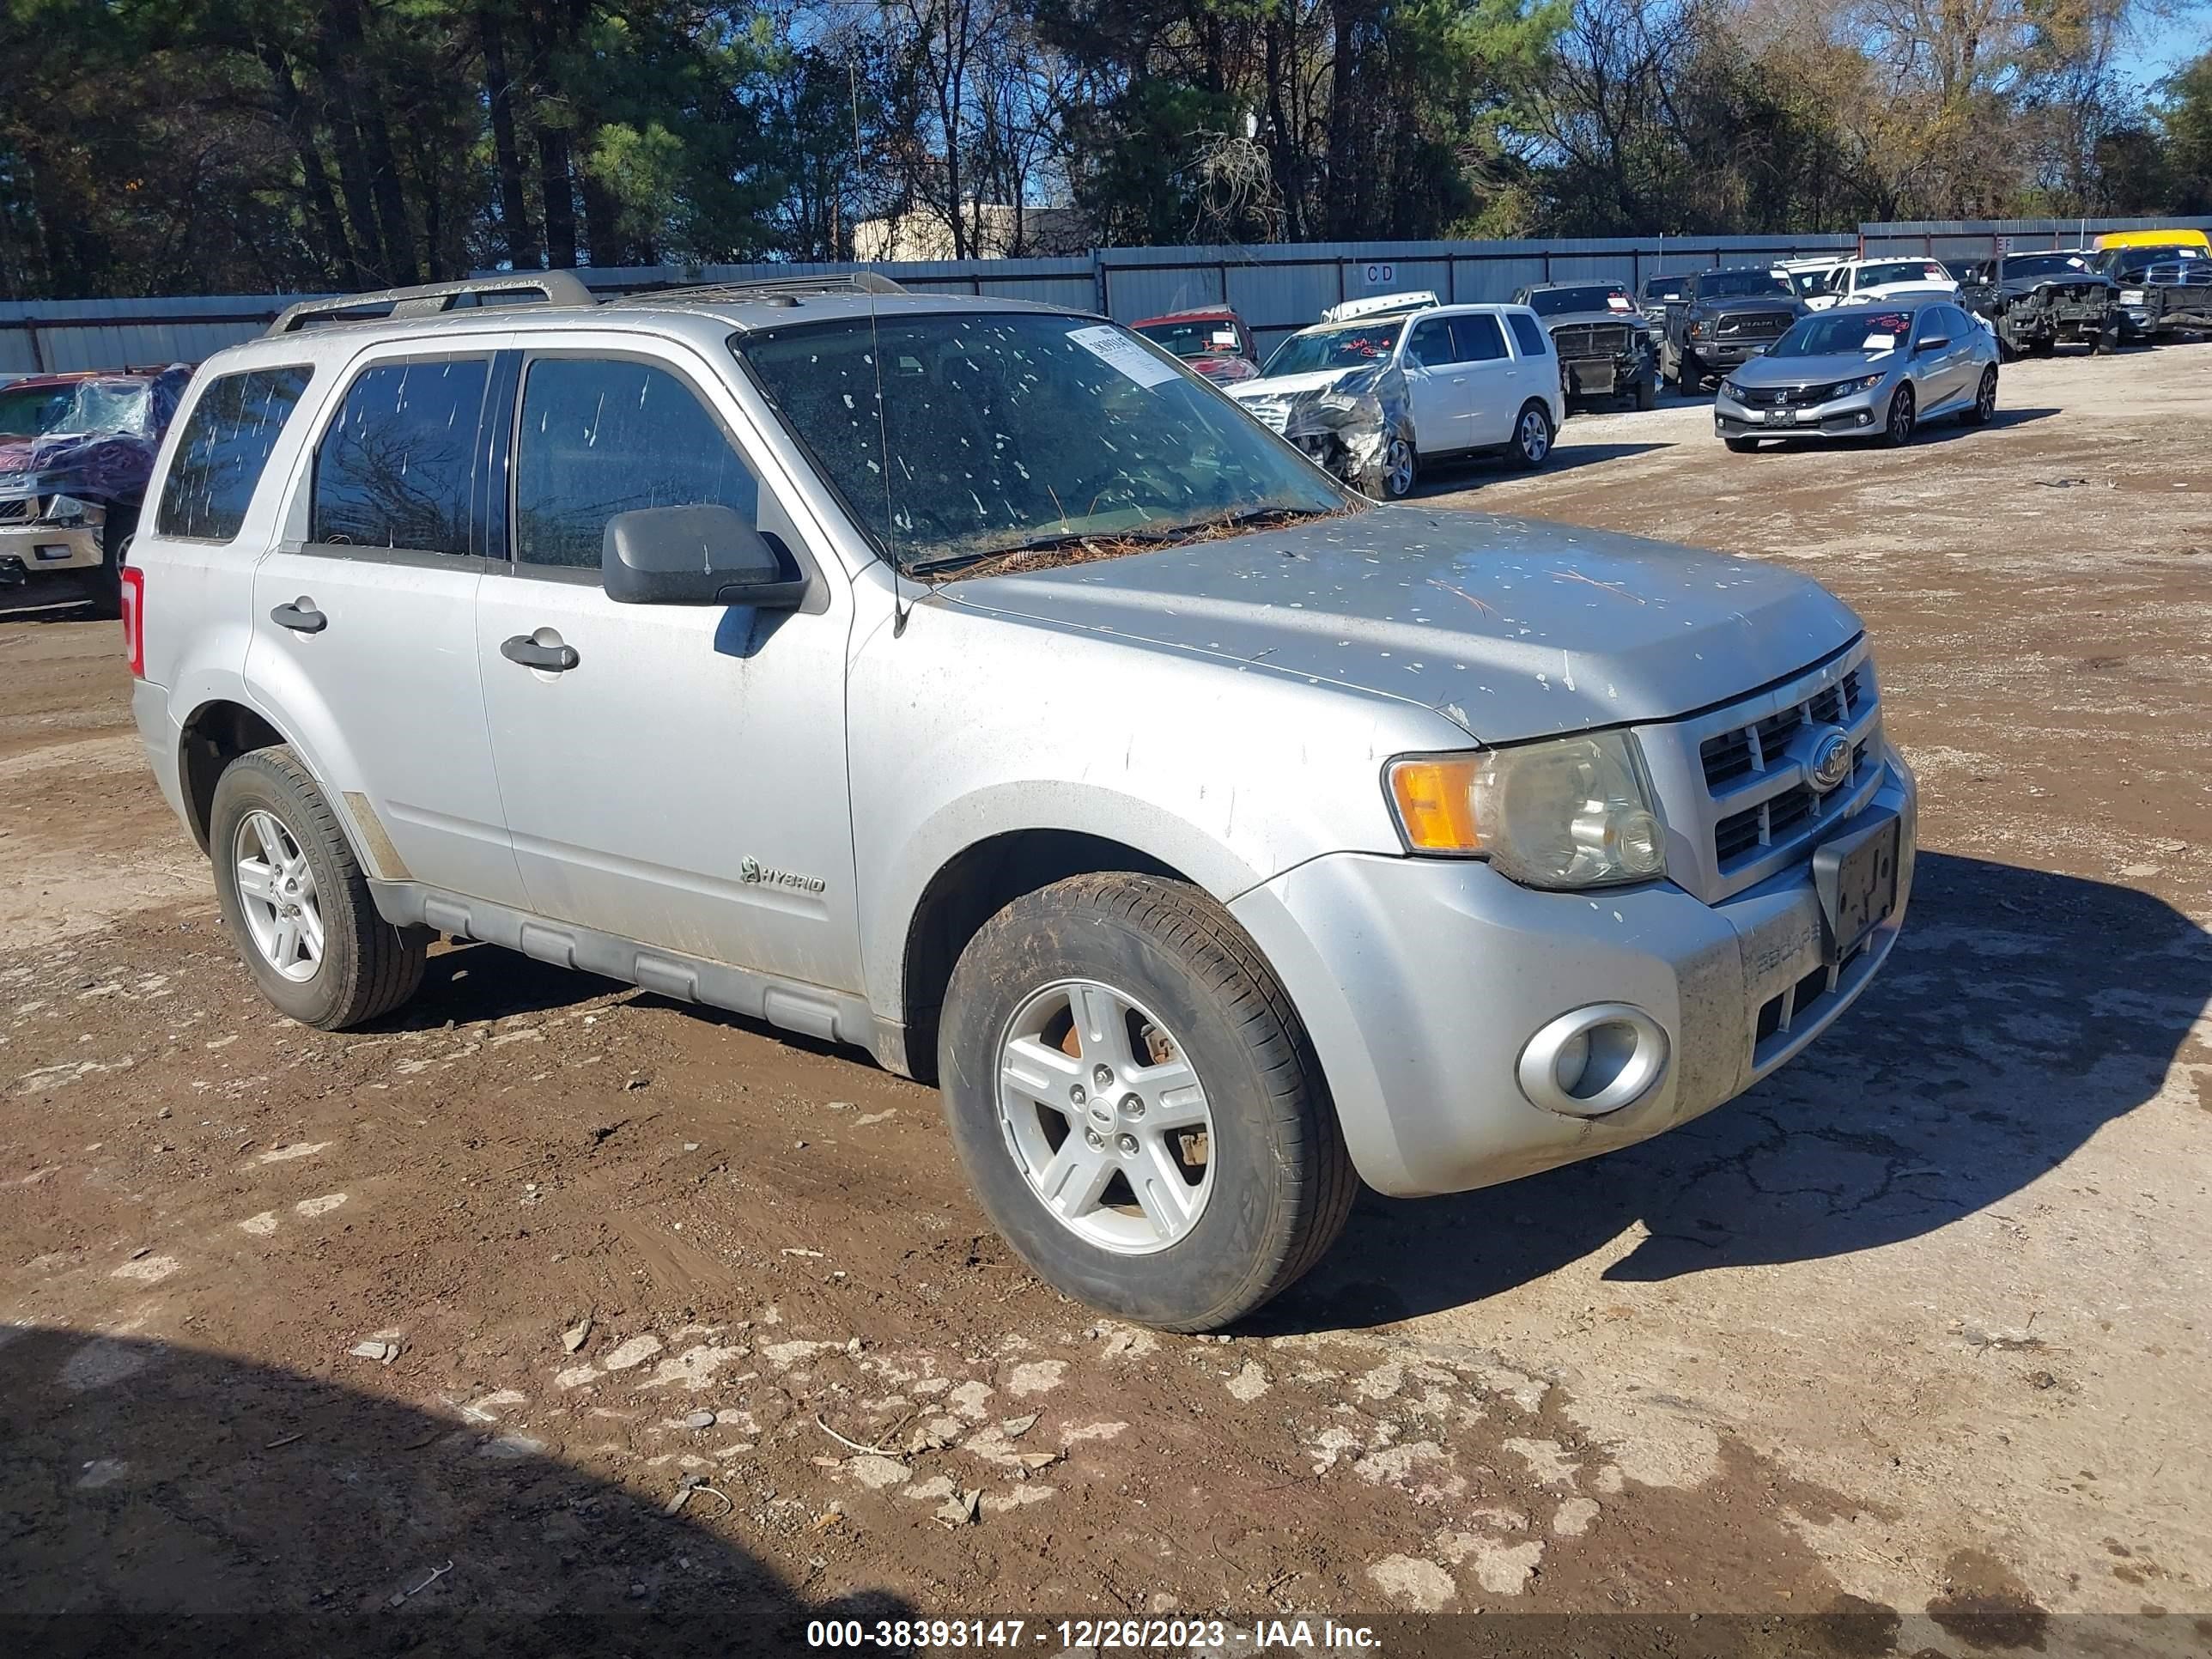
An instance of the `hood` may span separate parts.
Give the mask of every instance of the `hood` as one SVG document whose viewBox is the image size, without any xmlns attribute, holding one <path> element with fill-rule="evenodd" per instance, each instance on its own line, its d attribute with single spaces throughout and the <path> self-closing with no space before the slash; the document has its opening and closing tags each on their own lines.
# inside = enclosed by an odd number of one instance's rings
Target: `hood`
<svg viewBox="0 0 2212 1659">
<path fill-rule="evenodd" d="M 144 493 L 158 446 L 158 437 L 143 437 L 130 434 L 95 433 L 0 440 L 0 497 L 59 493 L 104 501 L 134 502 Z"/>
<path fill-rule="evenodd" d="M 1255 398 L 1301 395 L 1329 389 L 1349 376 L 1371 374 L 1383 360 L 1378 359 L 1374 362 L 1350 365 L 1296 374 L 1251 378 L 1225 388 L 1231 396 L 1242 401 Z"/>
<path fill-rule="evenodd" d="M 2009 297 L 2019 297 L 2045 287 L 2068 288 L 2084 286 L 2094 289 L 2117 289 L 2120 284 L 2099 273 L 2083 270 L 2071 273 L 2006 277 L 1997 285 L 1996 293 Z"/>
<path fill-rule="evenodd" d="M 1885 373 L 1904 362 L 1904 354 L 1892 349 L 1880 352 L 1869 351 L 1778 359 L 1768 353 L 1755 356 L 1731 372 L 1730 377 L 1741 386 L 1759 387 L 1808 386 Z"/>
<path fill-rule="evenodd" d="M 1855 614 L 1814 581 L 1778 567 L 1559 523 L 1399 506 L 1106 561 L 954 582 L 938 591 L 954 605 L 1194 652 L 1243 670 L 1328 682 L 1431 708 L 1482 742 L 1500 743 L 1600 726 L 1670 718 L 1742 696 L 1837 650 L 1862 631 Z"/>
<path fill-rule="evenodd" d="M 1692 302 L 1693 309 L 1735 313 L 1757 313 L 1776 311 L 1794 314 L 1800 309 L 1799 301 L 1776 292 L 1776 294 L 1702 298 Z"/>
<path fill-rule="evenodd" d="M 1258 370 L 1249 359 L 1236 354 L 1224 354 L 1217 356 L 1206 356 L 1188 360 L 1188 366 L 1205 378 L 1218 384 L 1241 382 L 1256 377 Z"/>
</svg>

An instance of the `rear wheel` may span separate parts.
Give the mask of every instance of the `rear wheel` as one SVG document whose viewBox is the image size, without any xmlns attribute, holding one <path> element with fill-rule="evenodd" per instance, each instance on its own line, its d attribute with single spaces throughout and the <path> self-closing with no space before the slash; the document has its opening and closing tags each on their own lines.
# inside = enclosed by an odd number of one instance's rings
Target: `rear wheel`
<svg viewBox="0 0 2212 1659">
<path fill-rule="evenodd" d="M 1977 426 L 1987 424 L 1992 418 L 1996 409 L 1999 379 L 1997 368 L 1993 364 L 1984 369 L 1974 403 L 1960 416 L 1963 424 Z"/>
<path fill-rule="evenodd" d="M 1892 398 L 1882 436 L 1883 444 L 1892 447 L 1901 447 L 1910 442 L 1917 424 L 1917 399 L 1911 382 L 1906 381 L 1899 385 Z"/>
<path fill-rule="evenodd" d="M 242 754 L 222 773 L 214 793 L 209 837 L 221 915 L 241 949 L 246 967 L 266 998 L 284 1014 L 321 1030 L 343 1030 L 370 1020 L 406 1002 L 421 983 L 428 933 L 396 927 L 379 915 L 360 866 L 321 790 L 290 749 L 281 745 Z"/>
<path fill-rule="evenodd" d="M 1543 404 L 1532 399 L 1523 406 L 1517 418 L 1509 453 L 1514 465 L 1528 471 L 1541 466 L 1552 451 L 1555 433 L 1550 415 Z"/>
<path fill-rule="evenodd" d="M 1259 1307 L 1313 1267 L 1342 1228 L 1357 1186 L 1320 1066 L 1289 998 L 1237 924 L 1205 894 L 1179 881 L 1109 872 L 1074 878 L 1018 898 L 988 922 L 961 954 L 944 1002 L 939 1056 L 947 1120 L 962 1166 L 991 1220 L 1034 1270 L 1064 1293 L 1103 1310 L 1165 1328 L 1198 1332 L 1228 1324 Z"/>
</svg>

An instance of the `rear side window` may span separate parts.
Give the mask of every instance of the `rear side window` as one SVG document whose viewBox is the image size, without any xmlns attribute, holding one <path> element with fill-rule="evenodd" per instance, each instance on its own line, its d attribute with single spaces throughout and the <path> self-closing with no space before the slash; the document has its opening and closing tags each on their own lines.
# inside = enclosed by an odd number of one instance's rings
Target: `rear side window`
<svg viewBox="0 0 2212 1659">
<path fill-rule="evenodd" d="M 312 377 L 312 369 L 302 365 L 229 374 L 216 379 L 202 392 L 179 441 L 158 507 L 156 529 L 161 535 L 228 542 L 236 537 L 276 442 Z"/>
<path fill-rule="evenodd" d="M 479 421 L 490 372 L 488 358 L 383 363 L 365 369 L 348 389 L 337 417 L 325 432 L 317 452 L 310 539 L 318 544 L 465 555 L 471 551 L 471 501 L 478 450 Z"/>
<path fill-rule="evenodd" d="M 1509 356 L 1504 334 L 1495 316 L 1485 313 L 1455 316 L 1450 320 L 1457 361 L 1468 362 L 1485 362 L 1504 359 Z"/>
<path fill-rule="evenodd" d="M 1506 314 L 1522 356 L 1533 358 L 1544 356 L 1548 349 L 1548 337 L 1533 317 L 1519 313 L 1510 313 Z"/>
<path fill-rule="evenodd" d="M 548 357 L 531 362 L 524 385 L 516 465 L 514 556 L 520 564 L 599 568 L 607 520 L 623 511 L 671 506 L 729 506 L 750 526 L 758 526 L 759 483 L 714 417 L 685 382 L 664 368 L 633 361 Z"/>
</svg>

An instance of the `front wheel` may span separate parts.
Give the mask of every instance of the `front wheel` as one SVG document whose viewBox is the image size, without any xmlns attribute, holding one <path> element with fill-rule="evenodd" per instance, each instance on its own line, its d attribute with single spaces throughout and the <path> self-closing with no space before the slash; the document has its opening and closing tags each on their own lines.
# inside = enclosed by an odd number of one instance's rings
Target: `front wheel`
<svg viewBox="0 0 2212 1659">
<path fill-rule="evenodd" d="M 1996 404 L 1999 376 L 1996 368 L 1993 365 L 1985 368 L 1981 378 L 1974 403 L 1961 416 L 1961 423 L 1972 426 L 1986 425 L 1993 417 Z"/>
<path fill-rule="evenodd" d="M 1418 472 L 1418 456 L 1412 441 L 1401 434 L 1390 438 L 1378 463 L 1364 471 L 1358 482 L 1363 492 L 1377 500 L 1401 500 L 1412 491 Z"/>
<path fill-rule="evenodd" d="M 1893 397 L 1881 440 L 1887 447 L 1898 447 L 1909 443 L 1914 433 L 1917 419 L 1917 399 L 1911 382 L 1906 381 L 1900 384 Z"/>
<path fill-rule="evenodd" d="M 1357 1185 L 1319 1063 L 1289 998 L 1238 925 L 1206 895 L 1179 881 L 1109 872 L 1073 878 L 1018 898 L 984 925 L 957 963 L 940 1018 L 939 1063 L 948 1125 L 964 1171 L 991 1220 L 1033 1270 L 1061 1291 L 1098 1310 L 1166 1329 L 1198 1332 L 1227 1325 L 1255 1310 L 1311 1268 L 1343 1227 Z"/>
<path fill-rule="evenodd" d="M 1634 407 L 1640 411 L 1649 411 L 1656 408 L 1658 399 L 1658 386 L 1656 377 L 1639 380 L 1635 386 L 1633 394 Z"/>
<path fill-rule="evenodd" d="M 95 617 L 111 621 L 121 616 L 122 573 L 136 530 L 138 516 L 137 508 L 119 506 L 108 508 L 100 532 L 102 562 L 87 574 L 88 596 Z"/>
<path fill-rule="evenodd" d="M 281 1012 L 308 1025 L 331 1030 L 348 1029 L 388 1012 L 411 998 L 423 975 L 427 933 L 393 927 L 377 913 L 365 877 L 319 787 L 288 745 L 249 751 L 231 763 L 216 783 L 209 837 L 220 911 L 262 994 Z"/>
<path fill-rule="evenodd" d="M 2119 343 L 2119 331 L 2116 326 L 2100 331 L 2093 343 L 2093 355 L 2113 355 L 2118 351 Z"/>
<path fill-rule="evenodd" d="M 1533 400 L 1524 405 L 1518 416 L 1509 453 L 1514 465 L 1528 471 L 1541 466 L 1552 450 L 1555 433 L 1549 412 L 1541 404 Z"/>
</svg>

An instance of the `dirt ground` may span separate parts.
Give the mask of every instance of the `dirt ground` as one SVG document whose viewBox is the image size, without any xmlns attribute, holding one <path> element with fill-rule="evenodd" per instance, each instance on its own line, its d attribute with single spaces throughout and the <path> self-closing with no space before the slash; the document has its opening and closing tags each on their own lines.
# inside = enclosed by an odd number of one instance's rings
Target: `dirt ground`
<svg viewBox="0 0 2212 1659">
<path fill-rule="evenodd" d="M 1469 468 L 1424 485 L 1433 501 L 1628 530 L 1787 562 L 1832 585 L 1873 629 L 1891 729 L 1923 781 L 1924 861 L 1907 933 L 1878 987 L 1806 1057 L 1726 1109 L 1632 1152 L 1454 1200 L 1363 1202 L 1347 1238 L 1311 1279 L 1233 1340 L 1164 1338 L 1101 1321 L 1039 1285 L 988 1229 L 959 1182 L 932 1094 L 848 1055 L 483 947 L 439 951 L 422 998 L 375 1032 L 327 1036 L 274 1016 L 235 963 L 199 856 L 157 799 L 131 730 L 115 629 L 61 610 L 0 616 L 0 1618 L 41 1617 L 40 1651 L 110 1652 L 270 1636 L 319 1617 L 350 1651 L 451 1650 L 526 1629 L 528 1651 L 642 1651 L 650 1629 L 719 1630 L 725 1651 L 782 1651 L 815 1616 L 1231 1618 L 1244 1639 L 1261 1617 L 1483 1612 L 1491 1651 L 1560 1651 L 1580 1638 L 1541 1615 L 1643 1616 L 1579 1651 L 1917 1653 L 2200 1651 L 2212 1643 L 2212 343 L 2008 366 L 1999 425 L 1928 432 L 1912 450 L 1725 453 L 1699 404 L 1574 418 L 1541 475 Z M 1394 1650 L 1469 1651 L 1465 1624 L 1389 1625 Z M 1085 1645 L 1054 1623 L 1024 1632 L 1027 1650 Z"/>
</svg>

